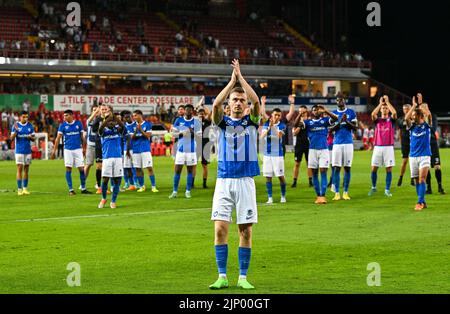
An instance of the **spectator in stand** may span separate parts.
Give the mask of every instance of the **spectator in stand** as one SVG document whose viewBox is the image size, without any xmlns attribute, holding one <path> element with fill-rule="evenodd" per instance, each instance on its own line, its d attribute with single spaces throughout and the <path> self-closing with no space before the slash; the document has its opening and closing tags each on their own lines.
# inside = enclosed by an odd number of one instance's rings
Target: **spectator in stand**
<svg viewBox="0 0 450 314">
<path fill-rule="evenodd" d="M 112 43 L 108 45 L 108 51 L 112 53 L 114 53 L 116 49 L 116 46 Z"/>
<path fill-rule="evenodd" d="M 180 47 L 182 44 L 184 37 L 181 32 L 178 32 L 175 36 L 176 43 L 176 47 Z"/>
<path fill-rule="evenodd" d="M 4 110 L 1 115 L 2 125 L 2 131 L 9 130 L 9 123 L 10 113 L 9 113 L 5 110 Z"/>
<path fill-rule="evenodd" d="M 5 40 L 1 39 L 0 42 L 0 49 L 4 49 L 6 45 L 6 44 Z"/>
<path fill-rule="evenodd" d="M 29 113 L 30 112 L 31 104 L 29 99 L 25 99 L 25 100 L 22 105 L 23 112 L 24 111 L 25 111 Z"/>
<path fill-rule="evenodd" d="M 97 18 L 95 14 L 93 12 L 89 17 L 91 24 L 92 29 L 94 30 L 96 27 L 96 18 Z"/>
</svg>

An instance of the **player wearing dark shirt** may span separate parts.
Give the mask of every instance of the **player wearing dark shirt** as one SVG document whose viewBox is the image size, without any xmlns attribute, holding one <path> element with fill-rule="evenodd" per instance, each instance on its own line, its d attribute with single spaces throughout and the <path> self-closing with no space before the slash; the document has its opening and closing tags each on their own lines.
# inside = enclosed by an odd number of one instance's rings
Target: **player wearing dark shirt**
<svg viewBox="0 0 450 314">
<path fill-rule="evenodd" d="M 309 147 L 310 143 L 309 142 L 307 130 L 299 127 L 300 118 L 304 120 L 308 119 L 308 111 L 306 106 L 301 106 L 299 110 L 299 114 L 296 119 L 294 123 L 293 134 L 296 138 L 295 147 L 295 161 L 293 173 L 293 183 L 291 187 L 294 188 L 297 186 L 297 182 L 299 174 L 300 165 L 304 156 L 307 164 L 308 163 Z M 312 180 L 312 171 L 308 168 L 309 187 L 313 187 Z"/>
<path fill-rule="evenodd" d="M 408 104 L 403 105 L 403 110 L 404 116 L 397 120 L 398 133 L 401 144 L 402 160 L 401 170 L 399 179 L 397 185 L 399 187 L 402 185 L 403 177 L 405 173 L 409 158 L 410 148 L 410 131 L 405 117 L 411 109 L 411 105 Z M 411 185 L 414 186 L 414 179 L 411 179 Z"/>
<path fill-rule="evenodd" d="M 435 172 L 435 176 L 438 184 L 438 192 L 441 194 L 446 194 L 442 186 L 442 179 L 441 162 L 439 148 L 437 133 L 438 120 L 436 114 L 431 113 L 431 118 L 432 122 L 431 126 L 430 143 L 432 156 L 431 157 L 431 168 L 434 168 Z M 432 194 L 431 181 L 431 171 L 429 171 L 426 180 L 427 187 L 426 194 Z M 426 103 L 422 103 L 421 108 L 425 106 L 428 107 Z"/>
<path fill-rule="evenodd" d="M 207 188 L 208 169 L 208 165 L 210 162 L 210 158 L 211 152 L 210 147 L 207 146 L 210 141 L 210 135 L 212 127 L 211 116 L 211 112 L 205 107 L 203 107 L 198 110 L 198 117 L 201 123 L 202 127 L 202 139 L 201 145 L 196 146 L 201 149 L 201 162 L 203 170 L 203 188 Z"/>
</svg>

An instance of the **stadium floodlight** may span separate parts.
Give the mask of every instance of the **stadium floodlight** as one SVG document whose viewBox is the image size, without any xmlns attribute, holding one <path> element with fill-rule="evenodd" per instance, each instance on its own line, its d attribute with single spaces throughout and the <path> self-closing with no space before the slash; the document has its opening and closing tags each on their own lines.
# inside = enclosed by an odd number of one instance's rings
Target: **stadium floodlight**
<svg viewBox="0 0 450 314">
<path fill-rule="evenodd" d="M 48 160 L 49 155 L 48 152 L 49 151 L 48 146 L 48 134 L 46 133 L 36 133 L 35 135 L 35 139 L 34 144 L 41 152 L 42 150 L 42 155 L 41 159 Z M 43 148 L 40 144 L 42 140 L 42 138 L 45 144 Z"/>
</svg>

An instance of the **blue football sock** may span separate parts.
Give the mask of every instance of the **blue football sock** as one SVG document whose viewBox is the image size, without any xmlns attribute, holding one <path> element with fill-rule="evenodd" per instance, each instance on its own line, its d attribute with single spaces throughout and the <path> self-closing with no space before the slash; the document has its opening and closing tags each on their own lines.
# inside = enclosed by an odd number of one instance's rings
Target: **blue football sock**
<svg viewBox="0 0 450 314">
<path fill-rule="evenodd" d="M 273 186 L 272 182 L 266 182 L 266 190 L 269 198 L 272 198 L 273 194 Z"/>
<path fill-rule="evenodd" d="M 102 190 L 102 196 L 105 201 L 107 198 L 108 184 L 109 183 L 102 182 L 101 186 Z"/>
<path fill-rule="evenodd" d="M 131 175 L 132 176 L 128 175 L 128 184 L 130 185 L 134 185 L 134 181 L 133 172 L 132 170 Z M 128 172 L 130 169 L 127 169 Z"/>
<path fill-rule="evenodd" d="M 137 177 L 136 170 L 133 166 L 132 171 L 132 178 L 133 182 L 140 184 L 139 183 Z"/>
<path fill-rule="evenodd" d="M 86 189 L 86 178 L 84 170 L 80 170 L 79 173 L 80 175 L 81 189 L 84 190 Z"/>
<path fill-rule="evenodd" d="M 65 178 L 66 176 L 66 181 L 69 188 L 69 191 L 72 191 L 73 189 L 72 182 L 71 171 L 66 171 Z"/>
<path fill-rule="evenodd" d="M 228 245 L 226 244 L 224 245 L 215 245 L 216 263 L 217 263 L 218 271 L 219 275 L 226 275 L 227 271 L 227 265 L 228 249 Z"/>
<path fill-rule="evenodd" d="M 144 186 L 144 177 L 142 176 L 138 176 L 137 179 L 141 188 L 142 187 Z"/>
<path fill-rule="evenodd" d="M 191 189 L 193 181 L 193 174 L 188 172 L 187 177 L 187 184 L 186 191 L 191 191 Z"/>
<path fill-rule="evenodd" d="M 173 185 L 173 190 L 174 192 L 178 192 L 178 188 L 180 180 L 180 174 L 176 173 L 174 174 Z"/>
<path fill-rule="evenodd" d="M 328 181 L 327 172 L 321 172 L 321 196 L 326 196 L 327 187 L 328 185 Z"/>
<path fill-rule="evenodd" d="M 129 170 L 128 168 L 124 168 L 124 177 L 125 185 L 126 183 L 128 186 L 129 183 L 128 169 Z"/>
<path fill-rule="evenodd" d="M 416 183 L 415 185 L 417 197 L 418 196 L 419 198 L 420 194 L 420 184 Z"/>
<path fill-rule="evenodd" d="M 17 182 L 18 189 L 22 189 L 22 180 L 20 179 L 18 179 Z"/>
<path fill-rule="evenodd" d="M 377 172 L 371 172 L 372 188 L 376 188 L 377 182 Z"/>
<path fill-rule="evenodd" d="M 384 188 L 388 191 L 390 191 L 392 180 L 392 172 L 387 172 L 386 175 L 386 188 Z"/>
<path fill-rule="evenodd" d="M 112 198 L 111 202 L 114 203 L 116 202 L 120 189 L 120 183 L 119 181 L 116 185 L 113 180 L 112 182 L 113 186 L 113 189 Z"/>
<path fill-rule="evenodd" d="M 284 198 L 286 195 L 286 184 L 280 183 L 281 194 Z"/>
<path fill-rule="evenodd" d="M 420 186 L 419 203 L 425 203 L 425 195 L 427 187 L 425 182 L 423 183 L 421 183 Z"/>
<path fill-rule="evenodd" d="M 349 186 L 351 178 L 351 172 L 350 170 L 348 171 L 344 171 L 344 192 L 346 192 L 347 193 L 349 189 Z"/>
<path fill-rule="evenodd" d="M 336 169 L 335 168 L 333 175 L 334 181 L 333 181 L 335 192 L 338 193 L 340 192 L 340 179 L 341 181 L 340 175 L 341 171 Z"/>
<path fill-rule="evenodd" d="M 23 179 L 23 188 L 25 188 L 25 190 L 28 186 L 28 179 Z"/>
<path fill-rule="evenodd" d="M 156 187 L 156 180 L 154 175 L 153 175 L 149 177 L 151 178 L 150 179 L 152 187 Z"/>
<path fill-rule="evenodd" d="M 249 248 L 239 247 L 238 254 L 239 264 L 239 268 L 240 276 L 247 276 L 247 274 L 251 257 L 251 248 Z"/>
<path fill-rule="evenodd" d="M 317 172 L 313 172 L 313 178 L 312 176 L 314 188 L 317 196 L 320 196 L 320 185 L 319 181 L 318 174 Z"/>
</svg>

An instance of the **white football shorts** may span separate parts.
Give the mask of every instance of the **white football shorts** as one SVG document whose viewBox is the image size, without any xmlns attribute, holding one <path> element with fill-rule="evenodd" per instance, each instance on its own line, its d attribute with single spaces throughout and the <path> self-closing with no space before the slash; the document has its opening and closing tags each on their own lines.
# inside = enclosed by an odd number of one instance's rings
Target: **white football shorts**
<svg viewBox="0 0 450 314">
<path fill-rule="evenodd" d="M 431 166 L 431 157 L 429 156 L 424 156 L 422 157 L 410 157 L 409 160 L 410 166 L 411 178 L 418 178 L 420 169 L 426 168 Z"/>
<path fill-rule="evenodd" d="M 193 166 L 197 165 L 197 155 L 194 151 L 194 153 L 180 152 L 177 151 L 175 159 L 175 165 L 180 165 Z"/>
<path fill-rule="evenodd" d="M 243 178 L 217 178 L 213 200 L 211 220 L 218 221 L 232 222 L 232 211 L 234 207 L 236 209 L 237 225 L 248 224 L 253 224 L 257 223 L 257 215 L 256 192 L 254 179 L 250 177 L 245 177 Z"/>
<path fill-rule="evenodd" d="M 16 165 L 30 165 L 32 161 L 32 154 L 17 154 L 15 155 Z"/>
<path fill-rule="evenodd" d="M 84 167 L 84 161 L 82 149 L 80 148 L 81 149 L 72 150 L 64 149 L 64 159 L 65 167 L 76 168 Z"/>
<path fill-rule="evenodd" d="M 133 167 L 137 169 L 143 169 L 153 167 L 153 165 L 152 156 L 150 152 L 144 152 L 142 153 L 133 153 L 132 155 L 132 159 Z"/>
<path fill-rule="evenodd" d="M 313 149 L 309 149 L 308 164 L 308 168 L 313 169 L 324 168 L 328 168 L 330 164 L 330 158 L 329 151 L 328 149 L 318 150 Z"/>
<path fill-rule="evenodd" d="M 337 144 L 333 145 L 332 154 L 332 166 L 335 167 L 351 167 L 352 165 L 354 152 L 354 148 L 353 144 Z"/>
<path fill-rule="evenodd" d="M 263 176 L 266 177 L 280 177 L 284 176 L 285 173 L 284 158 L 283 156 L 264 156 L 263 161 Z"/>
<path fill-rule="evenodd" d="M 394 147 L 392 146 L 375 146 L 373 151 L 372 160 L 372 166 L 375 167 L 391 167 L 395 166 L 395 158 Z"/>
<path fill-rule="evenodd" d="M 106 159 L 102 159 L 102 177 L 115 178 L 122 177 L 123 173 L 122 158 L 110 158 Z"/>
</svg>

